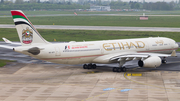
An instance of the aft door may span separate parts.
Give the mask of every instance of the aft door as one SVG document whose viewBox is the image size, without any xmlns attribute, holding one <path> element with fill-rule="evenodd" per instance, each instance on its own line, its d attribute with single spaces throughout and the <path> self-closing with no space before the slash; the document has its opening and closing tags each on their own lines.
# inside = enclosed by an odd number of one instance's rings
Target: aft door
<svg viewBox="0 0 180 101">
<path fill-rule="evenodd" d="M 146 50 L 149 50 L 149 43 L 148 42 L 144 42 L 146 43 L 145 46 Z"/>
<path fill-rule="evenodd" d="M 59 47 L 55 47 L 55 56 L 60 56 L 61 55 L 60 52 L 60 48 Z"/>
</svg>

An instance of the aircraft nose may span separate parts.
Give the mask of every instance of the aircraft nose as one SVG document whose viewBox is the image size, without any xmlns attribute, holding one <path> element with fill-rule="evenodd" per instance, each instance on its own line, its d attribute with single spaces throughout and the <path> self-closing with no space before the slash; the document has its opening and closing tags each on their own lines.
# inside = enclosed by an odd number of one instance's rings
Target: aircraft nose
<svg viewBox="0 0 180 101">
<path fill-rule="evenodd" d="M 179 48 L 179 44 L 177 42 L 175 45 L 175 48 Z"/>
</svg>

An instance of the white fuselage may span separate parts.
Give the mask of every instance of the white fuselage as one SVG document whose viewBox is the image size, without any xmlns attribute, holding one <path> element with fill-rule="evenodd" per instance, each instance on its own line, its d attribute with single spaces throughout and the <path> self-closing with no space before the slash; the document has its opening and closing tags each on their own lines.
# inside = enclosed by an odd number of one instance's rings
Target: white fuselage
<svg viewBox="0 0 180 101">
<path fill-rule="evenodd" d="M 39 59 L 55 63 L 66 64 L 74 64 L 93 63 L 112 63 L 108 60 L 110 56 L 111 57 L 118 55 L 124 54 L 137 53 L 164 53 L 168 54 L 177 49 L 179 47 L 178 46 L 174 40 L 167 38 L 159 37 L 155 37 L 157 38 L 145 38 L 133 39 L 113 40 L 98 41 L 80 42 L 74 42 L 64 43 L 52 44 L 38 45 L 40 46 L 35 45 L 27 46 L 27 48 L 36 47 L 38 47 L 42 49 L 38 55 L 33 55 L 29 53 L 22 50 L 21 47 L 16 48 L 15 51 L 26 54 Z M 108 57 L 108 59 L 105 58 Z"/>
</svg>

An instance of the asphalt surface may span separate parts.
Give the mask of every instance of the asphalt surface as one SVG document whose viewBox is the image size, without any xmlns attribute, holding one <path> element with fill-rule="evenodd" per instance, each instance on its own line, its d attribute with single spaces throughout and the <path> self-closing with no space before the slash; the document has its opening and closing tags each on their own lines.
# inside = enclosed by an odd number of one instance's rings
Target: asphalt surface
<svg viewBox="0 0 180 101">
<path fill-rule="evenodd" d="M 138 68 L 137 61 L 131 61 L 126 63 L 125 65 L 129 70 L 126 72 L 112 72 L 112 67 L 119 65 L 117 64 L 97 64 L 97 69 L 83 69 L 81 65 L 71 65 L 55 64 L 43 61 L 15 52 L 11 49 L 4 48 L 0 48 L 0 59 L 14 60 L 18 61 L 16 62 L 9 63 L 5 66 L 0 68 L 0 101 L 179 101 L 180 99 L 179 94 L 180 96 L 180 53 L 177 53 L 178 57 L 167 57 L 167 64 L 163 64 L 157 68 Z M 3 43 L 5 42 L 0 42 L 0 45 L 4 45 L 16 47 L 14 45 Z"/>
<path fill-rule="evenodd" d="M 180 101 L 179 93 L 180 94 L 180 71 L 171 71 L 149 70 L 145 70 L 139 69 L 129 70 L 126 73 L 122 72 L 119 73 L 111 71 L 111 68 L 98 67 L 97 69 L 82 69 L 82 67 L 73 65 L 69 66 L 52 64 L 34 64 L 30 63 L 26 64 L 22 63 L 12 63 L 0 68 L 0 101 Z"/>
<path fill-rule="evenodd" d="M 156 27 L 120 27 L 104 26 L 73 26 L 57 25 L 35 25 L 34 24 L 35 28 L 40 29 L 61 29 L 76 30 L 106 30 L 121 31 L 152 31 L 167 32 L 180 32 L 180 28 L 172 28 Z M 1 24 L 0 23 L 0 28 L 15 28 L 15 25 Z"/>
</svg>

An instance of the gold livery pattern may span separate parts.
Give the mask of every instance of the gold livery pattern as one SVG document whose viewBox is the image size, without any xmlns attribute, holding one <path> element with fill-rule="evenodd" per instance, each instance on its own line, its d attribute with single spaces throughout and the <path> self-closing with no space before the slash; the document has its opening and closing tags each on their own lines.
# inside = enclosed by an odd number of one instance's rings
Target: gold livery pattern
<svg viewBox="0 0 180 101">
<path fill-rule="evenodd" d="M 107 51 L 117 50 L 115 49 L 123 50 L 127 48 L 127 49 L 136 48 L 136 49 L 139 48 L 144 48 L 145 47 L 145 43 L 141 41 L 136 41 L 134 42 L 119 42 L 105 43 L 103 44 L 103 48 Z"/>
</svg>

